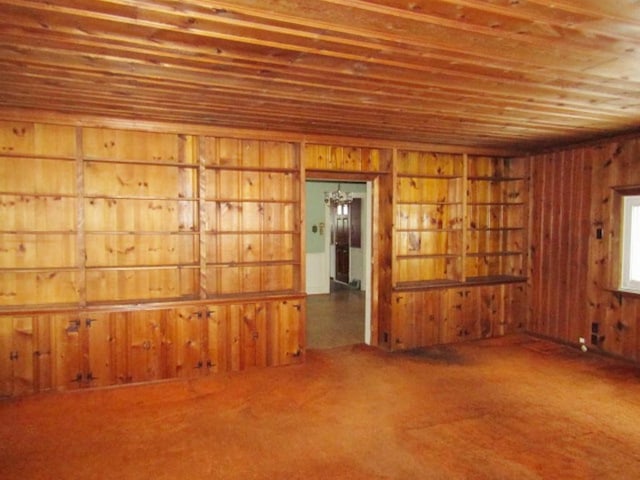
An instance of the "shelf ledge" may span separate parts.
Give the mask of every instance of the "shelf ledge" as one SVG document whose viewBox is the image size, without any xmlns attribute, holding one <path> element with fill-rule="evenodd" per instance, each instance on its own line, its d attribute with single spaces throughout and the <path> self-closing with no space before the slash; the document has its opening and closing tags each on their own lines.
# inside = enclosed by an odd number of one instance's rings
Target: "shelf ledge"
<svg viewBox="0 0 640 480">
<path fill-rule="evenodd" d="M 477 277 L 470 277 L 463 281 L 442 279 L 414 282 L 403 282 L 398 284 L 394 287 L 394 291 L 416 291 L 432 289 L 453 288 L 461 288 L 474 286 L 491 285 L 518 283 L 523 283 L 527 281 L 527 277 L 500 275 L 495 276 Z"/>
</svg>

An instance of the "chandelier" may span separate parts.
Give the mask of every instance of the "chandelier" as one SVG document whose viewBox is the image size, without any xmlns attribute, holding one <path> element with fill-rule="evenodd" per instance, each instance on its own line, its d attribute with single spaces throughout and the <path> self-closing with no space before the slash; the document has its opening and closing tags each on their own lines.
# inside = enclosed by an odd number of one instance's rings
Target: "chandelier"
<svg viewBox="0 0 640 480">
<path fill-rule="evenodd" d="M 330 205 L 330 204 L 337 205 L 350 204 L 353 200 L 352 194 L 341 190 L 341 184 L 339 184 L 337 190 L 330 192 L 325 192 L 324 197 L 325 204 Z"/>
</svg>

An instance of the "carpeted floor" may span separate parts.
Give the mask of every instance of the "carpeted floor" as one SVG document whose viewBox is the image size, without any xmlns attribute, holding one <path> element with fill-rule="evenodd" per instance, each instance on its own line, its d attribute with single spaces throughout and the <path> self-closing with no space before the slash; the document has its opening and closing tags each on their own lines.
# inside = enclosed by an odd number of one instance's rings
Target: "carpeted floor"
<svg viewBox="0 0 640 480">
<path fill-rule="evenodd" d="M 188 381 L 41 396 L 0 403 L 0 477 L 4 479 L 364 479 L 640 479 L 640 371 L 635 367 L 526 336 L 513 337 L 392 354 L 362 345 L 310 352 L 304 365 L 243 372 Z"/>
</svg>

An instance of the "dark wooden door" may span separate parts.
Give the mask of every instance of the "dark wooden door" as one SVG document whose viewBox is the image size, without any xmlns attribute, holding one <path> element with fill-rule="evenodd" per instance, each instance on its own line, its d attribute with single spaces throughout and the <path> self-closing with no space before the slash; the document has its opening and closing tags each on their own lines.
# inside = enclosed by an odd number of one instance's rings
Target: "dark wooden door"
<svg viewBox="0 0 640 480">
<path fill-rule="evenodd" d="M 335 258 L 336 264 L 335 266 L 336 280 L 341 282 L 348 283 L 349 279 L 349 205 L 340 205 L 335 207 L 334 219 L 335 217 Z"/>
</svg>

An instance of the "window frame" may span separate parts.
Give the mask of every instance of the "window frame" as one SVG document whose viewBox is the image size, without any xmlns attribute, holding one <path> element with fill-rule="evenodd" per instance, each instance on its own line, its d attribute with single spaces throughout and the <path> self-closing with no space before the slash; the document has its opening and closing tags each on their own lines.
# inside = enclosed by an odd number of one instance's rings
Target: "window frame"
<svg viewBox="0 0 640 480">
<path fill-rule="evenodd" d="M 635 259 L 637 263 L 640 256 L 640 243 L 636 240 L 635 244 L 632 240 L 632 232 L 638 237 L 640 230 L 640 213 L 636 213 L 632 216 L 632 211 L 639 212 L 640 206 L 640 194 L 635 192 L 627 194 L 623 194 L 621 200 L 621 217 L 620 234 L 621 238 L 620 267 L 620 278 L 619 289 L 622 291 L 640 294 L 640 278 L 630 278 L 631 272 L 631 260 Z"/>
</svg>

